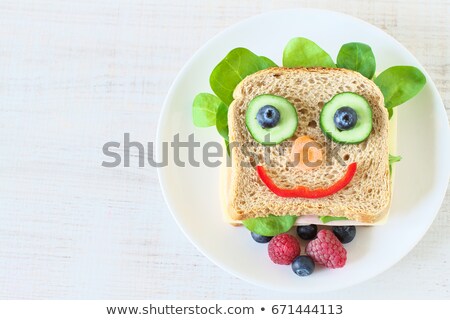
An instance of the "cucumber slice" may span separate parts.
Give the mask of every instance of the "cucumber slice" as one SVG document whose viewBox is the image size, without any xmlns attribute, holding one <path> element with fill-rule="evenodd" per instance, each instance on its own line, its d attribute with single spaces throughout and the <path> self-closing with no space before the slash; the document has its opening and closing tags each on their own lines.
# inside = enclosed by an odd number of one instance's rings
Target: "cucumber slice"
<svg viewBox="0 0 450 320">
<path fill-rule="evenodd" d="M 320 115 L 320 126 L 324 134 L 336 142 L 348 144 L 357 144 L 367 139 L 372 130 L 372 110 L 366 99 L 356 93 L 350 92 L 345 92 L 336 95 L 328 102 L 324 105 Z M 348 130 L 341 130 L 337 128 L 334 119 L 335 114 L 338 109 L 346 106 L 351 108 L 357 113 L 357 121 L 355 126 Z"/>
<path fill-rule="evenodd" d="M 275 145 L 293 136 L 297 128 L 298 122 L 297 112 L 294 106 L 286 99 L 277 95 L 264 94 L 256 97 L 249 102 L 246 114 L 246 125 L 253 138 L 258 142 L 264 145 Z M 280 117 L 278 122 L 274 127 L 268 128 L 270 127 L 263 128 L 258 121 L 257 118 L 258 111 L 265 106 L 273 106 L 279 111 Z"/>
</svg>

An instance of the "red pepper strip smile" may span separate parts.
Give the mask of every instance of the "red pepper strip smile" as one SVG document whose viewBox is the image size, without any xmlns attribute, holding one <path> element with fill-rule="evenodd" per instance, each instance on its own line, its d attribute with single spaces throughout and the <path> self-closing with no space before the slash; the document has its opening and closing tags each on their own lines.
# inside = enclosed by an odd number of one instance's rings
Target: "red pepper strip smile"
<svg viewBox="0 0 450 320">
<path fill-rule="evenodd" d="M 356 171 L 357 167 L 357 163 L 352 163 L 348 166 L 347 171 L 343 177 L 332 185 L 330 187 L 317 189 L 312 190 L 306 187 L 302 186 L 297 187 L 293 189 L 287 189 L 279 188 L 271 179 L 267 174 L 263 166 L 256 166 L 257 172 L 260 178 L 271 191 L 277 195 L 281 197 L 291 198 L 295 197 L 310 198 L 320 198 L 328 196 L 333 194 L 339 191 L 349 184 L 353 177 Z"/>
</svg>

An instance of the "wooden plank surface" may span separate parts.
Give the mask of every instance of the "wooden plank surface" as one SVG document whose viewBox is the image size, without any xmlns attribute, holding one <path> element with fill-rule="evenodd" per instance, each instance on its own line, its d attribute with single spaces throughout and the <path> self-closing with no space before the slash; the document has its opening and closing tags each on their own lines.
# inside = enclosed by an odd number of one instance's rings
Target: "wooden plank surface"
<svg viewBox="0 0 450 320">
<path fill-rule="evenodd" d="M 450 6 L 447 0 L 307 1 L 180 1 L 55 0 L 25 1 L 2 0 L 0 4 L 0 127 L 2 151 L 0 157 L 0 298 L 118 299 L 183 298 L 228 298 L 241 299 L 264 298 L 450 298 L 450 193 L 446 197 L 438 217 L 425 237 L 403 260 L 388 271 L 361 285 L 337 292 L 305 296 L 272 292 L 246 283 L 224 272 L 199 253 L 181 233 L 175 224 L 162 197 L 155 169 L 137 167 L 109 169 L 101 167 L 103 144 L 108 141 L 121 141 L 125 131 L 138 141 L 151 141 L 155 139 L 158 116 L 168 88 L 182 66 L 201 45 L 224 28 L 250 16 L 270 10 L 302 6 L 322 8 L 344 12 L 361 18 L 383 29 L 401 42 L 421 61 L 440 91 L 449 115 L 450 91 L 449 77 L 450 71 Z"/>
</svg>

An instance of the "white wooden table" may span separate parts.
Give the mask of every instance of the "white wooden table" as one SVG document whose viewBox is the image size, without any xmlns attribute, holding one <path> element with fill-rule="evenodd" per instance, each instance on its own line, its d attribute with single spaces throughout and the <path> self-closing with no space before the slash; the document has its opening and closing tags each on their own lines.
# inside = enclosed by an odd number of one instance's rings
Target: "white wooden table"
<svg viewBox="0 0 450 320">
<path fill-rule="evenodd" d="M 361 285 L 341 291 L 318 295 L 300 296 L 268 291 L 242 281 L 224 272 L 199 253 L 177 228 L 162 198 L 155 168 L 139 168 L 135 163 L 129 168 L 101 168 L 103 144 L 108 141 L 122 141 L 124 131 L 139 141 L 154 141 L 158 116 L 169 87 L 180 68 L 203 43 L 224 28 L 245 18 L 269 10 L 300 6 L 312 6 L 345 12 L 361 18 L 383 29 L 403 43 L 423 64 L 436 83 L 448 108 L 450 101 L 450 23 L 450 6 L 448 0 L 356 1 L 248 1 L 236 0 L 214 1 L 139 1 L 95 0 L 61 1 L 51 0 L 33 1 L 1 0 L 0 5 L 0 121 L 0 298 L 105 298 L 199 298 L 389 298 L 450 298 L 450 196 L 448 192 L 440 213 L 428 233 L 412 252 L 390 270 Z"/>
</svg>

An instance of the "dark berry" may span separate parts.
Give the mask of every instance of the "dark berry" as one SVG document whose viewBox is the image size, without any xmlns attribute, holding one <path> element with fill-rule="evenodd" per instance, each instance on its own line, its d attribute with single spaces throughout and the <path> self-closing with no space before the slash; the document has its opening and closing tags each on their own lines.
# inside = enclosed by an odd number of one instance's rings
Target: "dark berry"
<svg viewBox="0 0 450 320">
<path fill-rule="evenodd" d="M 251 232 L 251 235 L 254 240 L 259 243 L 267 243 L 274 237 L 269 236 L 265 236 L 257 234 L 253 232 Z"/>
<path fill-rule="evenodd" d="M 308 256 L 299 256 L 293 260 L 291 267 L 294 272 L 294 273 L 298 275 L 303 277 L 312 274 L 315 268 L 315 264 L 312 258 Z"/>
<path fill-rule="evenodd" d="M 339 240 L 343 244 L 351 242 L 354 238 L 356 234 L 356 227 L 354 226 L 334 226 L 333 228 L 333 232 L 334 234 Z"/>
<path fill-rule="evenodd" d="M 278 123 L 280 119 L 280 112 L 274 106 L 268 105 L 266 105 L 259 109 L 259 110 L 256 116 L 256 118 L 259 124 L 262 128 L 271 128 L 275 127 Z"/>
<path fill-rule="evenodd" d="M 297 226 L 297 233 L 300 238 L 304 240 L 311 240 L 315 238 L 317 234 L 317 226 L 313 224 L 309 225 Z"/>
<path fill-rule="evenodd" d="M 357 122 L 357 114 L 353 108 L 346 106 L 343 107 L 339 108 L 336 112 L 334 116 L 334 122 L 336 126 L 339 130 L 349 130 L 353 128 L 356 124 Z"/>
</svg>

